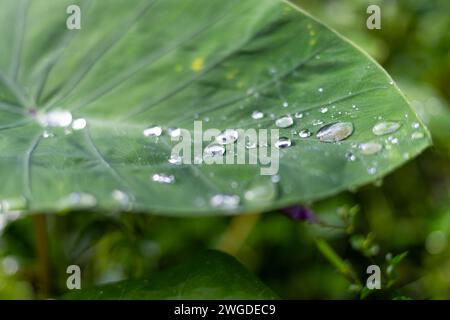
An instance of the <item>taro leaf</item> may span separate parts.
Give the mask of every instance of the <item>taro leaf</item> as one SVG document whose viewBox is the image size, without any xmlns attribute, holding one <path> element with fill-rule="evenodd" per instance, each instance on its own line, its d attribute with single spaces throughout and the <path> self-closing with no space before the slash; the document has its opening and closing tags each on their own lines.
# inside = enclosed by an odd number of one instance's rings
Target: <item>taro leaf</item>
<svg viewBox="0 0 450 320">
<path fill-rule="evenodd" d="M 221 1 L 201 0 L 144 0 L 140 1 L 2 0 L 0 4 L 0 175 L 2 183 L 0 189 L 3 210 L 22 209 L 29 212 L 52 212 L 96 206 L 96 210 L 127 210 L 168 214 L 206 214 L 214 212 L 243 212 L 274 209 L 300 202 L 308 202 L 374 181 L 396 168 L 429 145 L 429 135 L 425 127 L 411 128 L 419 121 L 399 90 L 382 68 L 348 41 L 287 2 L 272 0 Z M 303 112 L 303 118 L 294 118 L 294 126 L 280 130 L 280 135 L 292 139 L 292 147 L 280 150 L 279 183 L 271 187 L 269 177 L 260 177 L 260 165 L 169 164 L 168 159 L 175 144 L 166 132 L 169 127 L 178 127 L 193 131 L 195 119 L 203 121 L 203 128 L 273 129 L 276 117 Z M 355 131 L 350 137 L 337 143 L 320 142 L 314 135 L 301 139 L 295 132 L 305 128 L 316 134 L 320 126 L 334 122 L 351 122 Z M 74 119 L 84 118 L 88 125 L 81 130 L 43 126 L 56 110 L 70 110 Z M 78 4 L 81 9 L 81 30 L 67 30 L 66 25 L 68 4 Z M 402 126 L 392 135 L 374 136 L 371 128 L 379 121 L 394 121 Z M 385 146 L 378 154 L 361 156 L 357 144 L 374 140 Z M 160 137 L 144 137 L 143 130 L 154 123 L 164 130 Z M 151 181 L 154 174 L 174 175 L 175 182 L 167 184 Z M 224 200 L 219 197 L 212 205 L 210 199 L 217 194 L 235 195 Z M 254 111 L 264 112 L 264 118 L 255 120 L 251 116 Z M 414 131 L 420 131 L 419 139 L 410 139 Z M 245 197 L 248 188 L 253 188 L 248 201 Z M 59 116 L 53 124 L 65 125 Z M 354 161 L 349 161 L 349 152 L 354 152 Z"/>
<path fill-rule="evenodd" d="M 64 296 L 68 299 L 277 299 L 276 295 L 259 280 L 232 257 L 218 251 L 211 250 L 197 256 L 190 261 L 165 271 L 155 274 L 148 280 L 128 280 L 86 289 L 75 290 Z"/>
</svg>

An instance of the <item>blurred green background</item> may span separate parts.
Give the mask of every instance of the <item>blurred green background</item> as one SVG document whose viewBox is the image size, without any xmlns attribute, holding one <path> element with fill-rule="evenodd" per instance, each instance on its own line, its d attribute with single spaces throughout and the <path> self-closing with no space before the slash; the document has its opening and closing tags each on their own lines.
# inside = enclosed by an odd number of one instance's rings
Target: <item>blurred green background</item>
<svg viewBox="0 0 450 320">
<path fill-rule="evenodd" d="M 66 290 L 66 267 L 74 263 L 82 267 L 83 287 L 130 278 L 151 277 L 152 273 L 182 262 L 206 248 L 217 248 L 234 255 L 282 298 L 350 299 L 355 298 L 416 299 L 450 299 L 450 293 L 450 18 L 450 2 L 446 0 L 374 0 L 310 1 L 296 0 L 302 7 L 370 53 L 394 78 L 432 133 L 434 146 L 381 181 L 353 192 L 344 193 L 319 203 L 309 204 L 319 219 L 318 223 L 292 220 L 278 212 L 231 217 L 187 218 L 164 218 L 147 215 L 114 212 L 102 213 L 78 212 L 47 217 L 48 246 L 39 246 L 46 239 L 36 226 L 43 222 L 41 217 L 23 217 L 15 213 L 0 215 L 0 299 L 57 297 Z M 382 268 L 382 290 L 372 291 L 363 289 L 367 277 L 366 268 L 373 263 Z M 367 7 L 372 3 L 381 7 L 382 30 L 366 29 Z"/>
</svg>

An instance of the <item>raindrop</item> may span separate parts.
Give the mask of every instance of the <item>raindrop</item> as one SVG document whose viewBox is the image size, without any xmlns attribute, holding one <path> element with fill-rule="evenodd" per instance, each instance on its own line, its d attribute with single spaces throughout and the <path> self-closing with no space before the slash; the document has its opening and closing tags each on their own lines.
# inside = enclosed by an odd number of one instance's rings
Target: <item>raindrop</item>
<svg viewBox="0 0 450 320">
<path fill-rule="evenodd" d="M 205 151 L 205 156 L 209 157 L 222 156 L 225 154 L 225 148 L 223 145 L 215 143 L 212 143 L 205 148 L 204 153 Z"/>
<path fill-rule="evenodd" d="M 174 182 L 175 181 L 175 177 L 173 175 L 169 175 L 161 173 L 159 174 L 153 174 L 151 178 L 154 182 L 157 182 L 165 184 L 170 184 Z"/>
<path fill-rule="evenodd" d="M 182 164 L 182 162 L 183 158 L 177 154 L 174 153 L 173 155 L 172 153 L 168 161 L 169 163 L 174 165 L 178 165 Z"/>
<path fill-rule="evenodd" d="M 44 130 L 43 134 L 42 132 L 42 137 L 45 139 L 49 138 L 54 137 L 54 134 L 46 130 Z"/>
<path fill-rule="evenodd" d="M 323 92 L 323 88 L 319 88 L 318 90 L 319 92 Z"/>
<path fill-rule="evenodd" d="M 312 135 L 311 131 L 310 131 L 307 129 L 303 129 L 301 130 L 300 130 L 299 134 L 298 134 L 300 138 L 307 138 L 311 136 Z"/>
<path fill-rule="evenodd" d="M 321 120 L 316 119 L 312 121 L 312 124 L 315 126 L 322 125 L 323 123 L 323 121 Z"/>
<path fill-rule="evenodd" d="M 224 145 L 228 144 L 233 143 L 238 139 L 238 133 L 236 130 L 232 129 L 226 129 L 226 130 L 219 134 L 216 138 L 216 142 L 220 144 Z"/>
<path fill-rule="evenodd" d="M 289 105 L 287 101 L 286 100 L 283 104 L 283 107 L 288 107 Z"/>
<path fill-rule="evenodd" d="M 350 122 L 338 122 L 336 123 L 328 124 L 324 126 L 317 132 L 316 136 L 320 141 L 325 142 L 337 142 L 345 139 L 349 137 L 353 132 L 353 124 Z"/>
<path fill-rule="evenodd" d="M 257 148 L 257 143 L 249 141 L 247 141 L 245 145 L 246 149 L 253 149 Z"/>
<path fill-rule="evenodd" d="M 278 175 L 275 175 L 271 176 L 271 181 L 274 183 L 278 183 L 280 180 L 280 176 Z"/>
<path fill-rule="evenodd" d="M 293 121 L 292 117 L 288 115 L 281 118 L 277 119 L 275 123 L 277 127 L 281 128 L 285 128 L 289 127 L 293 125 Z"/>
<path fill-rule="evenodd" d="M 382 150 L 382 145 L 376 142 L 366 142 L 368 143 L 363 143 L 359 145 L 359 148 L 362 154 L 367 155 L 369 155 L 377 153 Z"/>
<path fill-rule="evenodd" d="M 411 125 L 413 129 L 418 129 L 420 126 L 421 125 L 417 122 L 413 122 L 415 123 L 411 123 L 413 124 Z"/>
<path fill-rule="evenodd" d="M 173 138 L 179 137 L 181 134 L 181 129 L 179 128 L 169 128 L 168 131 L 169 135 Z"/>
<path fill-rule="evenodd" d="M 345 157 L 348 161 L 352 161 L 352 162 L 356 160 L 356 156 L 351 152 L 347 152 L 345 155 Z"/>
<path fill-rule="evenodd" d="M 227 209 L 231 209 L 236 208 L 239 204 L 240 200 L 239 196 L 235 195 L 218 194 L 213 196 L 210 200 L 210 204 L 214 207 L 221 207 Z"/>
<path fill-rule="evenodd" d="M 72 129 L 75 130 L 81 130 L 85 128 L 87 124 L 86 120 L 83 118 L 77 118 L 79 119 L 75 119 L 72 124 Z"/>
<path fill-rule="evenodd" d="M 72 122 L 72 116 L 71 112 L 63 110 L 54 110 L 42 115 L 38 115 L 38 120 L 42 126 L 59 127 L 68 127 Z"/>
<path fill-rule="evenodd" d="M 328 112 L 328 108 L 326 107 L 322 107 L 320 110 L 321 113 L 324 114 Z"/>
<path fill-rule="evenodd" d="M 130 196 L 125 192 L 121 190 L 115 190 L 112 192 L 112 196 L 114 200 L 118 202 L 121 206 L 129 206 L 131 201 L 130 200 Z"/>
<path fill-rule="evenodd" d="M 302 112 L 298 112 L 294 114 L 295 118 L 299 118 L 297 119 L 303 118 L 303 116 L 304 116 Z"/>
<path fill-rule="evenodd" d="M 399 141 L 397 137 L 391 136 L 389 136 L 387 140 L 388 140 L 389 143 L 394 144 L 398 144 L 398 140 Z"/>
<path fill-rule="evenodd" d="M 280 137 L 275 143 L 275 147 L 279 149 L 282 149 L 287 148 L 291 146 L 291 140 L 289 138 L 285 137 Z"/>
<path fill-rule="evenodd" d="M 380 122 L 375 125 L 372 130 L 373 133 L 378 136 L 387 134 L 392 133 L 396 131 L 400 128 L 400 124 L 396 122 Z"/>
<path fill-rule="evenodd" d="M 71 206 L 80 207 L 92 207 L 96 205 L 97 201 L 95 197 L 91 194 L 82 192 L 74 192 L 70 194 L 69 195 L 69 196 L 62 201 L 64 207 L 73 207 Z"/>
<path fill-rule="evenodd" d="M 411 139 L 414 140 L 422 139 L 424 136 L 425 135 L 421 132 L 413 132 L 411 135 Z"/>
<path fill-rule="evenodd" d="M 264 113 L 260 111 L 253 111 L 251 117 L 253 118 L 251 119 L 257 120 L 262 119 L 264 117 Z"/>
<path fill-rule="evenodd" d="M 147 128 L 143 131 L 144 136 L 149 137 L 159 137 L 162 133 L 162 128 L 159 126 L 151 126 Z"/>
<path fill-rule="evenodd" d="M 276 197 L 277 191 L 277 185 L 272 182 L 271 180 L 266 177 L 258 177 L 253 181 L 244 193 L 244 197 L 247 202 L 252 203 L 258 204 L 262 202 L 267 202 L 272 200 Z"/>
<path fill-rule="evenodd" d="M 369 167 L 367 171 L 370 175 L 374 175 L 377 171 L 378 170 L 374 167 L 370 167 L 370 169 Z"/>
</svg>

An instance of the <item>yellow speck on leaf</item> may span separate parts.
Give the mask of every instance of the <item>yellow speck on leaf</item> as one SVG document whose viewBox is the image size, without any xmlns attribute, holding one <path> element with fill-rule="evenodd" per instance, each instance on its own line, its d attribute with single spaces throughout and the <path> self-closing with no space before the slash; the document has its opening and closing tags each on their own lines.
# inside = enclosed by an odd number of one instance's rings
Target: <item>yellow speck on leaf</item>
<svg viewBox="0 0 450 320">
<path fill-rule="evenodd" d="M 202 70 L 204 65 L 204 59 L 200 57 L 197 57 L 192 61 L 191 68 L 193 71 L 198 72 Z"/>
</svg>

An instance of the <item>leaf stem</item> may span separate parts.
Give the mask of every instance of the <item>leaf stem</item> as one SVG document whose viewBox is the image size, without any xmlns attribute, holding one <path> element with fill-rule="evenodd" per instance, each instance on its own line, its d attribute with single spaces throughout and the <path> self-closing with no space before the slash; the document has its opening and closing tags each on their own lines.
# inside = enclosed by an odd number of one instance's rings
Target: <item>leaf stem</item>
<svg viewBox="0 0 450 320">
<path fill-rule="evenodd" d="M 51 271 L 50 262 L 49 245 L 49 241 L 47 231 L 47 220 L 45 214 L 36 214 L 32 216 L 35 233 L 36 241 L 37 270 L 38 288 L 38 296 L 41 298 L 45 298 L 49 296 L 51 288 Z"/>
</svg>

